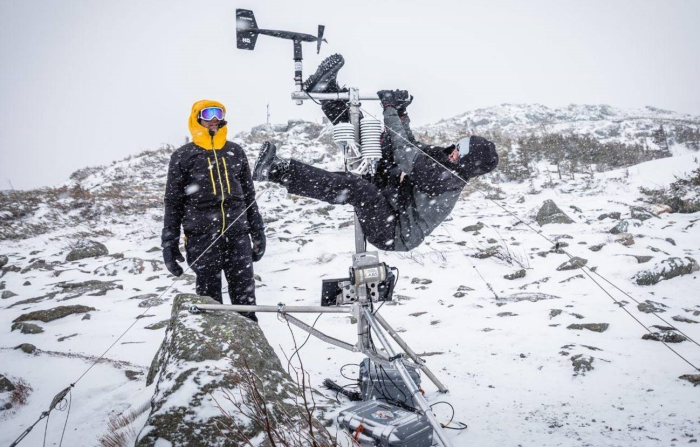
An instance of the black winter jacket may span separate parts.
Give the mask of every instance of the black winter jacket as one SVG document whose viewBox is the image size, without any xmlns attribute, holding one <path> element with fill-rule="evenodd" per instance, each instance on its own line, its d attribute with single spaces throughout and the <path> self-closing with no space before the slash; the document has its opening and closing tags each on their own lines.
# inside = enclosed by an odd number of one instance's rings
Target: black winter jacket
<svg viewBox="0 0 700 447">
<path fill-rule="evenodd" d="M 255 192 L 248 161 L 242 148 L 237 144 L 227 141 L 221 150 L 206 150 L 191 142 L 174 151 L 169 164 L 164 201 L 165 205 L 164 226 L 162 234 L 162 247 L 166 247 L 179 244 L 181 225 L 186 236 L 222 233 L 228 226 L 227 234 L 255 233 L 263 231 L 263 222 L 255 200 Z M 250 205 L 246 212 L 243 211 Z"/>
<path fill-rule="evenodd" d="M 465 184 L 469 179 L 492 171 L 498 165 L 498 157 L 494 144 L 484 138 L 472 136 L 469 144 L 470 152 L 456 164 L 449 161 L 448 154 L 454 150 L 454 146 L 444 147 L 429 146 L 416 141 L 410 129 L 410 121 L 407 115 L 401 119 L 394 108 L 389 107 L 384 112 L 384 122 L 386 129 L 382 142 L 383 157 L 379 163 L 375 183 L 383 192 L 398 214 L 395 229 L 394 250 L 399 251 L 408 251 L 418 246 L 452 211 Z"/>
</svg>

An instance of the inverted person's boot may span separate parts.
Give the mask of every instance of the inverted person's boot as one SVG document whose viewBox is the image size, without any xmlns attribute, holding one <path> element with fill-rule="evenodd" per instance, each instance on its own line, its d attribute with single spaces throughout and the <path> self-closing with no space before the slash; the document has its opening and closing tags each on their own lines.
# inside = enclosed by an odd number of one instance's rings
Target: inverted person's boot
<svg viewBox="0 0 700 447">
<path fill-rule="evenodd" d="M 270 181 L 282 183 L 289 171 L 289 161 L 281 159 L 276 156 L 276 146 L 272 143 L 266 140 L 263 144 L 253 170 L 252 177 L 253 181 Z"/>
<path fill-rule="evenodd" d="M 338 71 L 341 69 L 344 64 L 344 59 L 342 55 L 338 54 L 334 54 L 325 59 L 319 66 L 314 74 L 309 77 L 304 83 L 304 90 L 307 92 L 319 93 L 330 92 L 339 92 L 340 89 L 336 79 Z"/>
</svg>

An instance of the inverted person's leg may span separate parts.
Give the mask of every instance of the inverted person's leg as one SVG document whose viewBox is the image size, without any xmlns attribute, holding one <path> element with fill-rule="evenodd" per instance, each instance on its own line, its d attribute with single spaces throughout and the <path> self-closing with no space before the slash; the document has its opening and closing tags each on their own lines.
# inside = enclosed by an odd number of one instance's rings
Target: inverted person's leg
<svg viewBox="0 0 700 447">
<path fill-rule="evenodd" d="M 370 182 L 357 176 L 347 173 L 326 171 L 294 160 L 290 160 L 289 170 L 283 182 L 290 193 L 320 200 L 333 204 L 348 204 L 358 207 L 379 200 L 383 200 L 383 196 L 380 190 Z"/>
</svg>

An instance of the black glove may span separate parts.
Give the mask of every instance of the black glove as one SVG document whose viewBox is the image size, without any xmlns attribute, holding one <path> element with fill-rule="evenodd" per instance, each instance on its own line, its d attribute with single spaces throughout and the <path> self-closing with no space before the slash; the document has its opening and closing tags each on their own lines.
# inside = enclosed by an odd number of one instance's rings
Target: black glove
<svg viewBox="0 0 700 447">
<path fill-rule="evenodd" d="M 163 248 L 163 257 L 165 265 L 168 271 L 173 275 L 177 277 L 181 276 L 183 274 L 183 270 L 178 262 L 184 262 L 185 260 L 180 251 L 178 245 L 174 245 L 167 247 Z"/>
<path fill-rule="evenodd" d="M 408 92 L 405 93 L 409 96 L 408 97 L 408 99 L 404 101 L 396 107 L 398 112 L 400 116 L 406 114 L 406 108 L 411 104 L 413 100 L 413 96 L 408 94 Z"/>
<path fill-rule="evenodd" d="M 402 108 L 405 110 L 405 108 L 412 100 L 407 90 L 382 90 L 377 92 L 377 94 L 381 102 L 383 108 L 386 109 L 387 107 Z"/>
<path fill-rule="evenodd" d="M 263 230 L 255 233 L 251 233 L 251 240 L 253 245 L 252 252 L 252 258 L 253 262 L 257 262 L 262 258 L 265 253 L 266 247 L 266 237 Z"/>
</svg>

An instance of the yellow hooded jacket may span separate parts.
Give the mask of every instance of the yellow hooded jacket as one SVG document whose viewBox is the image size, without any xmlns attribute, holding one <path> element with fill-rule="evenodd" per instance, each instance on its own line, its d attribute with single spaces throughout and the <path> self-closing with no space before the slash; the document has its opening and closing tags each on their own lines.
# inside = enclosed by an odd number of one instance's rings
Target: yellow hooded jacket
<svg viewBox="0 0 700 447">
<path fill-rule="evenodd" d="M 255 200 L 255 191 L 247 158 L 243 149 L 237 144 L 226 140 L 226 125 L 219 129 L 213 138 L 209 135 L 209 131 L 198 123 L 197 118 L 203 108 L 214 106 L 225 110 L 223 105 L 217 101 L 201 100 L 193 105 L 189 121 L 189 127 L 193 140 L 172 153 L 169 164 L 164 201 L 165 205 L 164 227 L 162 237 L 163 247 L 178 244 L 182 228 L 187 237 L 202 237 L 206 239 L 209 235 L 226 231 L 230 234 L 259 234 L 264 228 Z"/>
<path fill-rule="evenodd" d="M 197 122 L 200 111 L 208 107 L 220 107 L 226 112 L 224 105 L 216 101 L 210 100 L 200 100 L 193 104 L 191 114 L 188 123 L 192 137 L 192 141 L 198 146 L 208 150 L 217 149 L 222 149 L 226 142 L 227 132 L 227 125 L 220 128 L 213 138 L 214 147 L 212 149 L 212 138 L 209 134 L 209 130 Z"/>
</svg>

